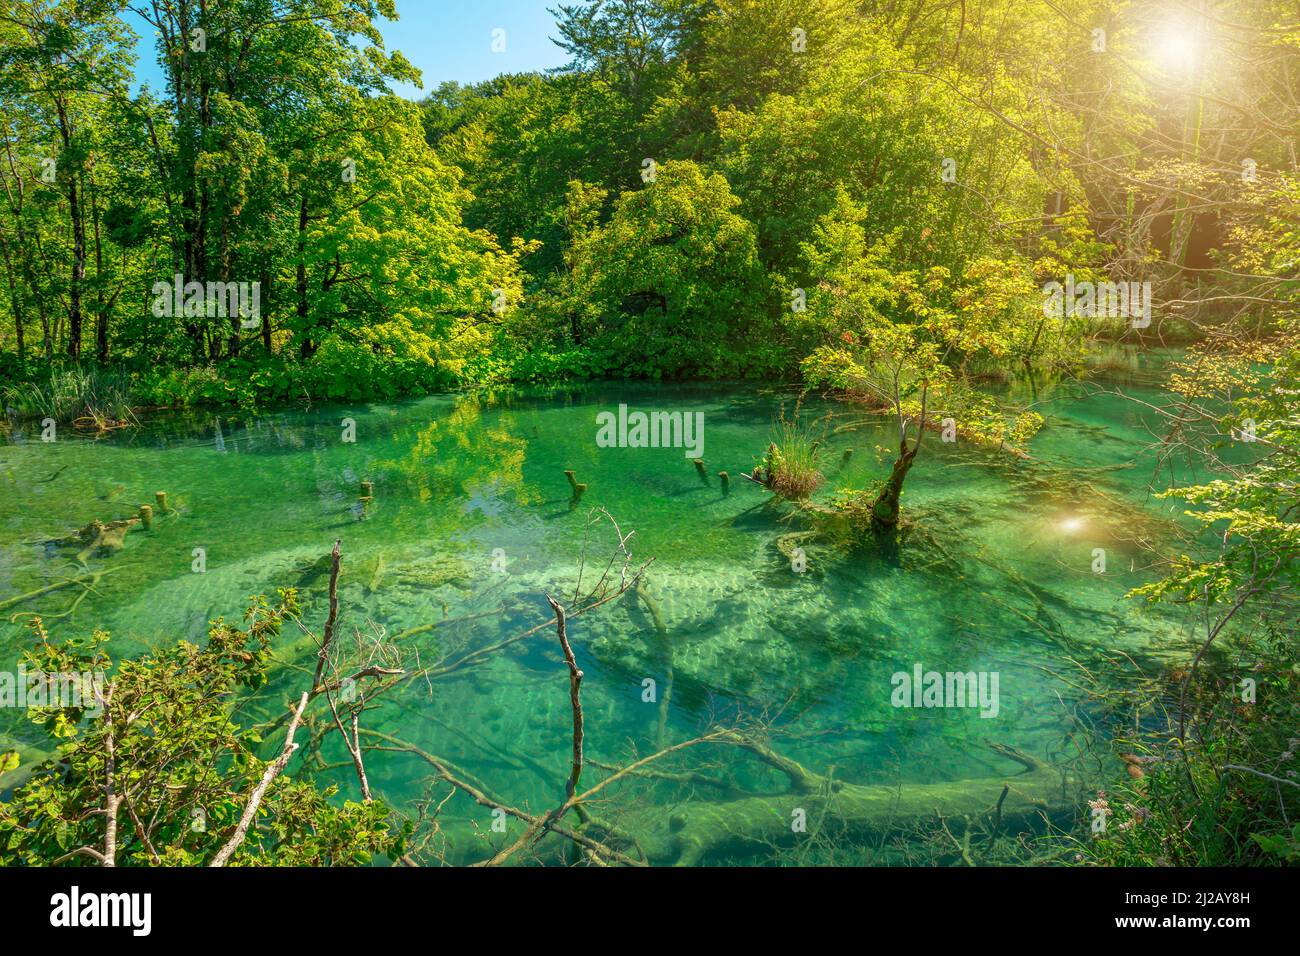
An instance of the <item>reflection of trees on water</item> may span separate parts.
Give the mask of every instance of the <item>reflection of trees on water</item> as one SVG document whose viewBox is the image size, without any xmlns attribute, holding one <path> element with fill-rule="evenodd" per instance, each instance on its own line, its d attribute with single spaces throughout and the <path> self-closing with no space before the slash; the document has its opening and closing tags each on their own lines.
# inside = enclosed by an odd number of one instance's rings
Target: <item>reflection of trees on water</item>
<svg viewBox="0 0 1300 956">
<path fill-rule="evenodd" d="M 487 402 L 476 395 L 458 396 L 449 413 L 415 429 L 406 452 L 401 457 L 376 460 L 376 467 L 401 478 L 413 497 L 422 502 L 448 497 L 463 498 L 483 494 L 485 489 L 498 496 L 509 492 L 519 504 L 526 505 L 541 499 L 525 485 L 523 474 L 527 443 L 512 412 L 502 410 L 489 419 L 485 418 Z M 405 433 L 399 432 L 397 438 L 405 438 Z"/>
</svg>

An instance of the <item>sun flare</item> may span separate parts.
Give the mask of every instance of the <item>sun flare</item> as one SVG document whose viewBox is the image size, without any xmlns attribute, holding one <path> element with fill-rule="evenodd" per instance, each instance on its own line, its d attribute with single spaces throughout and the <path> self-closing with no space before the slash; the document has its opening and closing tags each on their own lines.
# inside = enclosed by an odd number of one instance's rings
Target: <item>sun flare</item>
<svg viewBox="0 0 1300 956">
<path fill-rule="evenodd" d="M 1196 28 L 1186 22 L 1175 20 L 1162 24 L 1155 32 L 1153 51 L 1156 62 L 1164 70 L 1171 73 L 1189 73 L 1196 63 L 1201 50 L 1201 41 Z"/>
</svg>

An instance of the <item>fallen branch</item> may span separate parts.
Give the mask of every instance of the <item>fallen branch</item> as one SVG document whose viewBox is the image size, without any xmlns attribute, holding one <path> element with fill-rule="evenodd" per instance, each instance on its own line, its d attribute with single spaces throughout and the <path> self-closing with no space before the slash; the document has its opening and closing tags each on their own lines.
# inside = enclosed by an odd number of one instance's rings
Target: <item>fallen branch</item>
<svg viewBox="0 0 1300 956">
<path fill-rule="evenodd" d="M 599 855 L 607 857 L 612 861 L 631 866 L 645 866 L 644 862 L 621 853 L 579 832 L 571 830 L 554 821 L 544 825 L 541 818 L 496 800 L 483 791 L 454 775 L 443 760 L 410 743 L 381 732 L 363 729 L 359 732 L 363 735 L 388 742 L 394 746 L 372 748 L 378 750 L 410 753 L 419 757 L 431 766 L 439 778 L 469 796 L 479 805 L 492 809 L 499 809 L 508 815 L 525 822 L 538 832 L 544 829 L 566 838 Z"/>
<path fill-rule="evenodd" d="M 37 597 L 76 585 L 81 585 L 85 587 L 93 587 L 109 570 L 100 570 L 87 575 L 71 578 L 10 598 L 0 601 L 0 612 Z"/>
<path fill-rule="evenodd" d="M 267 767 L 259 783 L 250 796 L 239 823 L 231 837 L 210 863 L 209 867 L 223 867 L 233 854 L 244 842 L 249 828 L 271 783 L 281 774 L 298 748 L 294 738 L 310 696 L 308 692 L 304 692 L 287 731 L 285 747 L 277 760 Z"/>
<path fill-rule="evenodd" d="M 566 784 L 566 795 L 563 804 L 542 818 L 511 846 L 501 851 L 488 861 L 488 865 L 499 865 L 533 840 L 536 834 L 561 817 L 571 807 L 577 811 L 580 822 L 587 822 L 580 805 L 574 798 L 583 767 L 584 724 L 580 696 L 580 688 L 584 673 L 577 665 L 575 656 L 567 636 L 565 612 L 562 606 L 547 594 L 547 599 L 554 613 L 558 637 L 570 677 L 570 694 L 573 726 L 571 772 Z"/>
<path fill-rule="evenodd" d="M 321 688 L 321 679 L 327 660 L 335 629 L 338 608 L 337 587 L 341 559 L 340 552 L 340 540 L 336 539 L 331 555 L 331 564 L 328 593 L 329 607 L 313 685 L 313 692 L 319 692 Z"/>
</svg>

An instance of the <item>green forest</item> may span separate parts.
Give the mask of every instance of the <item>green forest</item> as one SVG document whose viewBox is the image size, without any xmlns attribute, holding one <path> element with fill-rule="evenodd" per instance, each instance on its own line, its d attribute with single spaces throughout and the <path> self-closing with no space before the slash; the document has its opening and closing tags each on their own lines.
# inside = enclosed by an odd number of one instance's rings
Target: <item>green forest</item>
<svg viewBox="0 0 1300 956">
<path fill-rule="evenodd" d="M 433 86 L 379 28 L 407 11 L 397 0 L 0 0 L 0 473 L 8 502 L 0 511 L 0 667 L 112 675 L 92 707 L 43 705 L 0 731 L 0 863 L 17 865 L 650 864 L 1240 866 L 1300 861 L 1300 158 L 1300 8 L 1291 0 L 574 0 L 550 10 L 564 67 Z M 821 683 L 876 680 L 872 641 L 964 605 L 988 628 L 943 625 L 896 665 L 974 670 L 1000 655 L 1008 734 L 976 719 L 903 732 L 890 712 L 836 701 Z M 549 667 L 550 749 L 524 755 L 503 670 L 521 680 Z M 951 773 L 908 775 L 886 809 L 884 764 L 833 750 L 845 725 Z M 451 717 L 424 735 L 407 698 L 460 693 L 467 669 L 503 683 L 467 701 L 486 715 L 482 732 Z M 641 467 L 624 405 L 702 415 L 700 448 L 647 457 L 680 434 L 651 418 Z M 490 601 L 472 582 L 498 549 L 500 565 L 546 551 L 554 562 L 517 575 L 519 594 Z M 744 656 L 783 629 L 784 606 L 826 632 L 813 649 L 792 635 Z M 1017 697 L 1016 674 L 1061 666 L 1070 678 Z M 276 472 L 183 460 L 196 442 Z M 629 715 L 646 674 L 658 690 L 648 726 Z M 607 711 L 632 753 L 596 752 Z M 876 625 L 836 624 L 834 601 L 856 601 Z M 140 83 L 140 34 L 157 43 L 151 83 Z M 719 574 L 708 599 L 688 549 Z M 595 439 L 598 409 L 628 433 Z M 239 544 L 220 551 L 213 536 L 227 519 Z M 694 538 L 674 495 L 707 522 Z M 174 595 L 199 628 L 166 617 Z M 1003 764 L 965 764 L 976 744 Z"/>
</svg>

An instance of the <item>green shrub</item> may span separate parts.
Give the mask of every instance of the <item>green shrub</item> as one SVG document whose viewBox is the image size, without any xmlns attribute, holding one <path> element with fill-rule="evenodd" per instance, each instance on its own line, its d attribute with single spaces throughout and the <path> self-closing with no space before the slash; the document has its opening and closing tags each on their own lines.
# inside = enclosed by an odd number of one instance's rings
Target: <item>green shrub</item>
<svg viewBox="0 0 1300 956">
<path fill-rule="evenodd" d="M 1179 746 L 1177 713 L 1169 713 L 1164 733 L 1154 732 L 1150 711 L 1152 691 L 1176 707 L 1185 672 L 1175 671 L 1157 686 L 1148 685 L 1136 691 L 1133 704 L 1142 709 L 1144 733 L 1116 740 L 1116 748 L 1135 770 L 1091 802 L 1105 814 L 1105 829 L 1082 840 L 1077 861 L 1109 866 L 1218 866 L 1275 865 L 1300 859 L 1300 834 L 1290 821 L 1300 818 L 1300 667 L 1294 635 L 1276 626 L 1264 638 L 1246 641 L 1212 665 L 1203 661 L 1189 684 L 1186 748 Z M 1254 695 L 1243 695 L 1241 681 L 1244 674 L 1254 681 Z"/>
<path fill-rule="evenodd" d="M 97 631 L 90 638 L 53 641 L 38 617 L 31 624 L 34 639 L 22 658 L 33 673 L 82 675 L 78 698 L 31 708 L 29 715 L 57 741 L 57 752 L 49 760 L 19 769 L 17 752 L 0 752 L 0 772 L 25 769 L 24 779 L 0 800 L 0 867 L 83 863 L 106 850 L 105 755 L 111 753 L 120 795 L 114 864 L 192 866 L 209 863 L 234 832 L 250 796 L 280 744 L 266 745 L 260 728 L 241 728 L 232 718 L 230 699 L 238 693 L 263 686 L 272 665 L 272 645 L 281 635 L 283 622 L 299 613 L 295 591 L 282 589 L 275 605 L 262 596 L 251 599 L 244 630 L 219 619 L 213 621 L 204 647 L 184 642 L 158 649 L 137 660 L 113 661 L 108 654 L 109 635 Z M 397 857 L 408 829 L 397 823 L 384 803 L 336 799 L 338 793 L 297 768 L 297 776 L 277 775 L 266 790 L 254 825 L 230 861 L 234 865 L 320 866 L 369 864 L 377 855 Z"/>
</svg>

